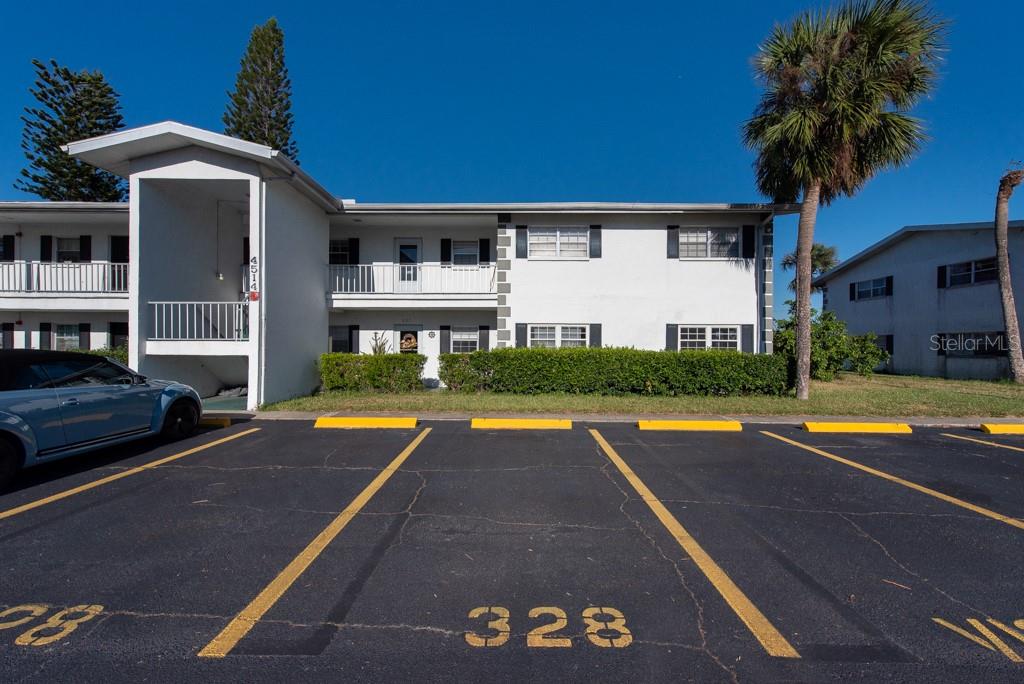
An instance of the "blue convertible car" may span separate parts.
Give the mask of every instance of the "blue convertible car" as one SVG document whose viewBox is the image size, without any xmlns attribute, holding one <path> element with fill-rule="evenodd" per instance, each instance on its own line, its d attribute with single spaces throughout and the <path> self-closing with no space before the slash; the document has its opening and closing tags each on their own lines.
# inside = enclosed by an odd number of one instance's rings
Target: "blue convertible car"
<svg viewBox="0 0 1024 684">
<path fill-rule="evenodd" d="M 172 382 L 148 379 L 113 361 L 94 355 L 81 353 L 33 350 L 0 350 L 0 490 L 5 486 L 19 469 L 158 433 L 175 439 L 193 433 L 201 415 L 201 400 L 190 386 Z"/>
</svg>

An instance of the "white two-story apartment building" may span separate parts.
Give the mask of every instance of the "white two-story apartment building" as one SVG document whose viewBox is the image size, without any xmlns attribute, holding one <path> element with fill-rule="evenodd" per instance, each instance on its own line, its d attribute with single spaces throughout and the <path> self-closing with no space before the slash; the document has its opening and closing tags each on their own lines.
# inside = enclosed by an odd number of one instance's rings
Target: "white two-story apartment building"
<svg viewBox="0 0 1024 684">
<path fill-rule="evenodd" d="M 1009 369 L 1003 314 L 997 277 L 992 222 L 907 226 L 877 242 L 816 279 L 814 284 L 823 289 L 824 309 L 835 312 L 853 334 L 875 333 L 890 355 L 889 369 L 896 373 L 958 378 L 994 379 L 1008 377 Z M 1011 221 L 1008 230 L 1012 283 L 1018 287 L 1016 301 L 1018 318 L 1024 321 L 1024 294 L 1020 290 L 1024 276 L 1024 230 L 1024 221 Z"/>
<path fill-rule="evenodd" d="M 180 378 L 208 397 L 224 386 L 248 386 L 248 407 L 311 392 L 318 384 L 316 361 L 322 352 L 419 352 L 427 357 L 424 382 L 437 384 L 439 354 L 512 346 L 629 346 L 648 349 L 732 349 L 753 354 L 772 351 L 772 222 L 775 215 L 794 211 L 794 207 L 765 204 L 523 203 L 502 204 L 368 204 L 335 197 L 281 153 L 266 147 L 169 121 L 67 145 L 70 155 L 129 179 L 128 204 L 0 202 L 0 319 L 4 346 L 71 349 L 127 343 L 131 365 L 147 376 Z"/>
</svg>

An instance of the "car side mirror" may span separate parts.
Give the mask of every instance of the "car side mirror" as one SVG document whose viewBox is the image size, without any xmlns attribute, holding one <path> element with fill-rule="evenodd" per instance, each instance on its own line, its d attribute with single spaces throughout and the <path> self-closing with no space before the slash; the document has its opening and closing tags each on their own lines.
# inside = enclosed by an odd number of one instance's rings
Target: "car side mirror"
<svg viewBox="0 0 1024 684">
<path fill-rule="evenodd" d="M 134 384 L 140 385 L 146 383 L 147 379 L 145 376 L 138 374 L 134 376 Z"/>
</svg>

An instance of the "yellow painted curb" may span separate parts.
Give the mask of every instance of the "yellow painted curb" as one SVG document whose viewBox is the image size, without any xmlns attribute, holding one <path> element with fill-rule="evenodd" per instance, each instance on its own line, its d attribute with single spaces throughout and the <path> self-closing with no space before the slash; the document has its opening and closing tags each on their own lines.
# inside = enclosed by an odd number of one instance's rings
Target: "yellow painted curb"
<svg viewBox="0 0 1024 684">
<path fill-rule="evenodd" d="M 351 429 L 362 428 L 416 428 L 418 419 L 414 417 L 321 417 L 316 420 L 314 427 L 319 428 Z"/>
<path fill-rule="evenodd" d="M 222 427 L 220 428 L 230 427 L 232 423 L 231 419 L 227 417 L 202 417 L 199 422 L 199 426 L 216 427 Z"/>
<path fill-rule="evenodd" d="M 637 424 L 639 430 L 672 431 L 742 431 L 742 425 L 739 421 L 725 420 L 640 420 Z"/>
<path fill-rule="evenodd" d="M 987 423 L 980 426 L 982 431 L 988 434 L 1024 434 L 1024 424 L 1013 424 Z"/>
<path fill-rule="evenodd" d="M 471 423 L 471 429 L 495 429 L 518 430 L 567 430 L 572 429 L 572 421 L 567 419 L 512 419 L 490 418 L 472 418 Z"/>
<path fill-rule="evenodd" d="M 912 434 L 912 429 L 908 424 L 902 423 L 867 422 L 806 422 L 801 426 L 805 431 L 812 432 L 855 433 L 878 433 L 901 434 Z"/>
</svg>

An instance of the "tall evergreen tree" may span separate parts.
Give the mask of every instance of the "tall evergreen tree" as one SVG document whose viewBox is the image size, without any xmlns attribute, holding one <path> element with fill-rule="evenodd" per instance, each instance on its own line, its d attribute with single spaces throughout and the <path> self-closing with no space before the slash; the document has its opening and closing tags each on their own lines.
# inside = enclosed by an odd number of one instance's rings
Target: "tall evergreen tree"
<svg viewBox="0 0 1024 684">
<path fill-rule="evenodd" d="M 27 107 L 21 119 L 24 123 L 21 146 L 29 162 L 14 184 L 15 188 L 52 201 L 123 201 L 127 194 L 123 179 L 72 158 L 59 148 L 67 143 L 117 131 L 124 127 L 117 94 L 100 71 L 74 71 L 51 60 L 48 65 L 33 59 L 37 79 L 30 91 L 39 104 L 35 107 Z"/>
<path fill-rule="evenodd" d="M 223 119 L 226 134 L 246 140 L 263 144 L 280 151 L 298 164 L 298 148 L 292 137 L 291 86 L 284 54 L 284 35 L 275 18 L 270 18 L 264 25 L 254 27 L 245 53 L 242 58 L 234 91 L 229 93 L 229 101 Z"/>
</svg>

